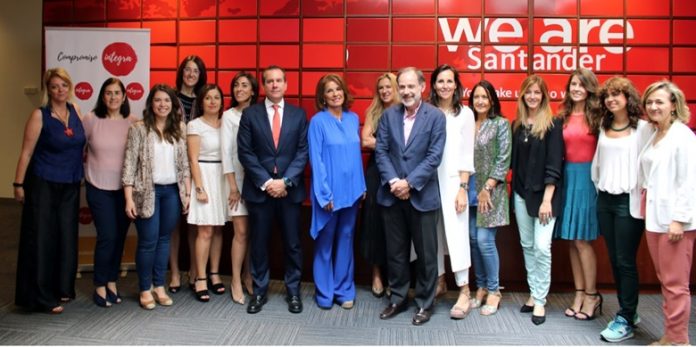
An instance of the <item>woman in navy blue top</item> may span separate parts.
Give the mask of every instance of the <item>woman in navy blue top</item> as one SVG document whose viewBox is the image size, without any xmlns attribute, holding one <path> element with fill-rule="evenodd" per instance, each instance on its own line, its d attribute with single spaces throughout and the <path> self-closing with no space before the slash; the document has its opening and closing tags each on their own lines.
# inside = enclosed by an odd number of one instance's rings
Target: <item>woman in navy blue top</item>
<svg viewBox="0 0 696 347">
<path fill-rule="evenodd" d="M 44 90 L 42 106 L 33 111 L 26 125 L 22 148 L 17 166 L 14 184 L 15 199 L 23 204 L 15 298 L 16 305 L 29 309 L 57 314 L 63 311 L 61 304 L 76 298 L 74 285 L 77 267 L 77 247 L 80 183 L 83 177 L 83 149 L 86 141 L 79 107 L 69 101 L 73 98 L 73 84 L 67 72 L 62 67 L 46 70 L 43 78 Z"/>
</svg>

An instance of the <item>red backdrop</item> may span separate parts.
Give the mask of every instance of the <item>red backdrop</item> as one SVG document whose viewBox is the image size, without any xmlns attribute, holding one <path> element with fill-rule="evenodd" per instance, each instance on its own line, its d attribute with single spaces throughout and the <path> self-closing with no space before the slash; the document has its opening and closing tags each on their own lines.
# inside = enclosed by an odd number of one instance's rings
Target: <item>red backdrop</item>
<svg viewBox="0 0 696 347">
<path fill-rule="evenodd" d="M 44 26 L 122 27 L 151 29 L 151 83 L 174 83 L 176 67 L 183 57 L 195 53 L 203 58 L 208 68 L 208 80 L 219 84 L 228 96 L 230 79 L 241 69 L 258 72 L 271 63 L 288 68 L 288 101 L 304 106 L 310 116 L 313 112 L 315 83 L 321 75 L 331 71 L 345 76 L 356 99 L 354 109 L 361 117 L 370 101 L 376 75 L 412 64 L 430 73 L 438 64 L 448 63 L 459 68 L 465 86 L 470 87 L 481 78 L 489 79 L 501 92 L 504 115 L 513 119 L 515 93 L 527 73 L 535 72 L 545 76 L 557 106 L 567 77 L 568 66 L 578 62 L 595 70 L 601 82 L 618 73 L 630 77 L 642 92 L 649 83 L 662 78 L 672 79 L 684 90 L 692 111 L 696 115 L 696 4 L 693 0 L 650 1 L 640 0 L 255 0 L 44 0 Z M 501 250 L 501 280 L 512 287 L 524 288 L 524 271 L 519 242 L 514 224 L 499 235 L 498 245 Z M 573 286 L 563 244 L 554 242 L 554 253 L 564 255 L 554 258 L 553 269 L 554 286 Z M 642 284 L 654 285 L 658 283 L 644 243 L 637 256 Z M 594 243 L 598 252 L 599 284 L 611 287 L 613 283 L 602 238 Z M 355 278 L 369 283 L 370 269 L 358 256 Z M 309 236 L 302 235 L 306 254 L 311 254 Z M 305 269 L 311 268 L 311 257 L 305 257 Z M 304 225 L 308 227 L 308 215 L 305 208 Z M 280 272 L 283 264 L 272 264 Z M 311 279 L 306 271 L 304 280 Z"/>
<path fill-rule="evenodd" d="M 561 97 L 568 68 L 576 61 L 595 70 L 601 81 L 616 74 L 628 75 L 640 90 L 659 78 L 672 78 L 684 91 L 696 114 L 696 37 L 691 29 L 696 27 L 696 3 L 689 0 L 673 0 L 666 2 L 630 0 L 259 0 L 44 0 L 44 26 L 130 27 L 152 29 L 151 83 L 174 83 L 178 62 L 188 54 L 200 54 L 209 69 L 209 80 L 218 83 L 228 95 L 231 77 L 241 69 L 257 72 L 271 63 L 288 68 L 288 99 L 302 105 L 312 114 L 315 82 L 324 73 L 337 72 L 345 76 L 357 101 L 353 109 L 361 116 L 369 103 L 376 76 L 385 71 L 395 71 L 404 66 L 413 65 L 429 72 L 442 63 L 449 63 L 460 69 L 464 86 L 470 86 L 482 78 L 490 79 L 503 93 L 505 116 L 514 117 L 514 93 L 528 72 L 537 72 L 547 79 L 557 102 Z"/>
</svg>

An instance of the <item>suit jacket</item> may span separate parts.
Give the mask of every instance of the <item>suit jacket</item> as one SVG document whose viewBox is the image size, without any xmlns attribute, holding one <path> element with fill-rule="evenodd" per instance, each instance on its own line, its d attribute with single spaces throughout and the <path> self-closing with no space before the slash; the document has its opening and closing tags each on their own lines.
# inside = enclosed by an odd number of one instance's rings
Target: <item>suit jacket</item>
<svg viewBox="0 0 696 347">
<path fill-rule="evenodd" d="M 640 214 L 640 192 L 643 187 L 647 187 L 645 214 L 646 230 L 654 232 L 667 232 L 672 221 L 678 221 L 684 224 L 684 231 L 696 229 L 696 184 L 696 159 L 693 155 L 693 151 L 696 146 L 696 137 L 691 129 L 686 125 L 677 121 L 670 128 L 664 137 L 653 150 L 657 155 L 647 176 L 642 161 L 643 155 L 651 145 L 657 133 L 653 133 L 640 153 L 636 189 L 631 190 L 631 214 L 636 218 L 644 218 Z"/>
<path fill-rule="evenodd" d="M 305 198 L 304 172 L 308 159 L 308 147 L 307 136 L 308 124 L 305 111 L 285 102 L 279 140 L 278 149 L 276 149 L 273 141 L 271 126 L 268 120 L 268 115 L 264 103 L 255 104 L 245 109 L 241 118 L 237 140 L 239 160 L 244 168 L 245 173 L 242 194 L 243 199 L 255 203 L 263 203 L 270 196 L 260 188 L 271 178 L 288 178 L 292 183 L 292 187 L 287 187 L 288 199 L 293 202 L 298 203 L 302 202 Z M 274 175 L 274 167 L 278 169 Z"/>
<path fill-rule="evenodd" d="M 554 217 L 562 216 L 562 190 L 563 184 L 562 179 L 563 171 L 564 142 L 562 133 L 563 129 L 563 121 L 559 118 L 554 118 L 552 128 L 548 130 L 543 139 L 541 140 L 534 136 L 528 137 L 531 144 L 529 158 L 518 158 L 515 144 L 520 138 L 519 134 L 523 126 L 518 126 L 513 135 L 512 160 L 511 167 L 513 171 L 522 165 L 526 165 L 526 174 L 523 187 L 516 187 L 515 179 L 512 180 L 514 190 L 520 188 L 525 192 L 525 203 L 528 213 L 532 217 L 538 217 L 539 210 L 543 197 L 546 185 L 550 184 L 556 187 L 552 200 L 552 213 Z"/>
<path fill-rule="evenodd" d="M 390 191 L 389 181 L 394 178 L 406 179 L 411 187 L 410 194 L 410 202 L 415 209 L 423 212 L 437 210 L 441 205 L 438 183 L 437 170 L 442 158 L 446 136 L 446 122 L 444 114 L 437 108 L 423 101 L 417 113 L 407 144 L 405 144 L 403 124 L 404 118 L 404 105 L 398 105 L 391 107 L 385 111 L 379 122 L 375 152 L 376 161 L 380 174 L 381 186 L 377 193 L 377 202 L 382 206 L 392 206 L 398 199 Z"/>
<path fill-rule="evenodd" d="M 148 218 L 153 215 L 155 207 L 155 186 L 153 181 L 154 147 L 155 142 L 159 140 L 157 134 L 153 131 L 148 132 L 143 122 L 139 121 L 130 125 L 122 173 L 122 180 L 123 186 L 132 186 L 134 203 L 139 217 Z M 189 163 L 187 154 L 186 135 L 186 127 L 182 121 L 182 137 L 174 143 L 177 181 L 182 208 L 185 208 L 186 188 L 186 181 L 190 179 Z"/>
</svg>

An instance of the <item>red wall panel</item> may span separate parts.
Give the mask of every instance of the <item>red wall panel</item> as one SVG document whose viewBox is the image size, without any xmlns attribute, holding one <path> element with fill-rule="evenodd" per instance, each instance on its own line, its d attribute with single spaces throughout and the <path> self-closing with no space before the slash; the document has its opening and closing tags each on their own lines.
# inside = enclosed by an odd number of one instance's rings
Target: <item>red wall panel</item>
<svg viewBox="0 0 696 347">
<path fill-rule="evenodd" d="M 312 68 L 343 68 L 345 57 L 345 50 L 342 44 L 323 45 L 319 44 L 305 44 L 303 47 L 302 63 L 303 67 Z"/>
<path fill-rule="evenodd" d="M 376 69 L 387 70 L 389 67 L 389 46 L 385 45 L 347 45 L 347 53 L 346 67 L 351 70 L 372 69 Z"/>
<path fill-rule="evenodd" d="M 432 18 L 394 18 L 393 23 L 392 38 L 393 42 L 431 42 L 436 39 L 435 30 L 435 20 Z"/>
<path fill-rule="evenodd" d="M 219 13 L 220 17 L 228 17 L 251 16 L 257 16 L 257 5 L 256 1 L 242 0 L 221 0 L 219 4 Z"/>
<path fill-rule="evenodd" d="M 195 19 L 203 17 L 215 17 L 217 14 L 216 0 L 179 0 L 179 18 L 191 18 Z"/>
<path fill-rule="evenodd" d="M 151 19 L 158 18 L 177 18 L 177 0 L 142 0 L 142 17 Z M 140 1 L 135 1 L 131 0 L 129 1 L 106 1 L 109 3 L 114 3 L 121 4 L 121 6 L 129 6 Z M 133 15 L 132 19 L 139 18 L 139 13 L 129 11 L 129 15 Z"/>
<path fill-rule="evenodd" d="M 176 32 L 176 21 L 145 21 L 141 23 L 143 28 L 149 28 L 151 31 L 150 40 L 151 38 L 151 44 L 177 43 Z"/>
<path fill-rule="evenodd" d="M 346 0 L 347 15 L 385 15 L 389 14 L 389 0 L 373 0 L 369 1 L 361 0 Z"/>
<path fill-rule="evenodd" d="M 302 0 L 302 10 L 304 16 L 342 16 L 344 4 L 343 0 Z"/>
<path fill-rule="evenodd" d="M 388 18 L 349 18 L 347 22 L 347 42 L 382 42 L 386 43 L 390 41 L 389 20 Z"/>
<path fill-rule="evenodd" d="M 256 45 L 220 45 L 218 48 L 218 53 L 219 61 L 218 68 L 227 69 L 244 69 L 255 70 L 257 62 Z"/>
<path fill-rule="evenodd" d="M 345 26 L 345 22 L 343 18 L 312 18 L 303 20 L 303 42 L 344 42 Z"/>
<path fill-rule="evenodd" d="M 216 43 L 216 20 L 203 20 L 201 21 L 179 21 L 179 43 Z"/>
<path fill-rule="evenodd" d="M 249 43 L 256 42 L 257 38 L 257 19 L 235 19 L 231 20 L 218 20 L 218 42 L 223 43 Z"/>
<path fill-rule="evenodd" d="M 438 12 L 440 16 L 469 16 L 467 15 L 480 16 L 482 13 L 482 4 L 480 0 L 438 0 Z"/>
</svg>

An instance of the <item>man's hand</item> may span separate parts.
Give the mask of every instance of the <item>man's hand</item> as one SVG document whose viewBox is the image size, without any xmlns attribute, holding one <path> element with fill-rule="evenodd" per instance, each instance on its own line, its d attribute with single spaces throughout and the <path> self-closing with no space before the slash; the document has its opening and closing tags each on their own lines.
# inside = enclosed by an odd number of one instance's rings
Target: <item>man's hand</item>
<svg viewBox="0 0 696 347">
<path fill-rule="evenodd" d="M 276 198 L 282 198 L 288 195 L 286 190 L 285 183 L 282 179 L 275 179 L 270 182 L 269 183 L 266 188 L 266 191 L 271 197 Z"/>
<path fill-rule="evenodd" d="M 408 199 L 410 196 L 410 187 L 408 183 L 405 179 L 400 179 L 396 181 L 390 186 L 390 192 L 395 195 L 398 199 L 404 200 Z"/>
</svg>

